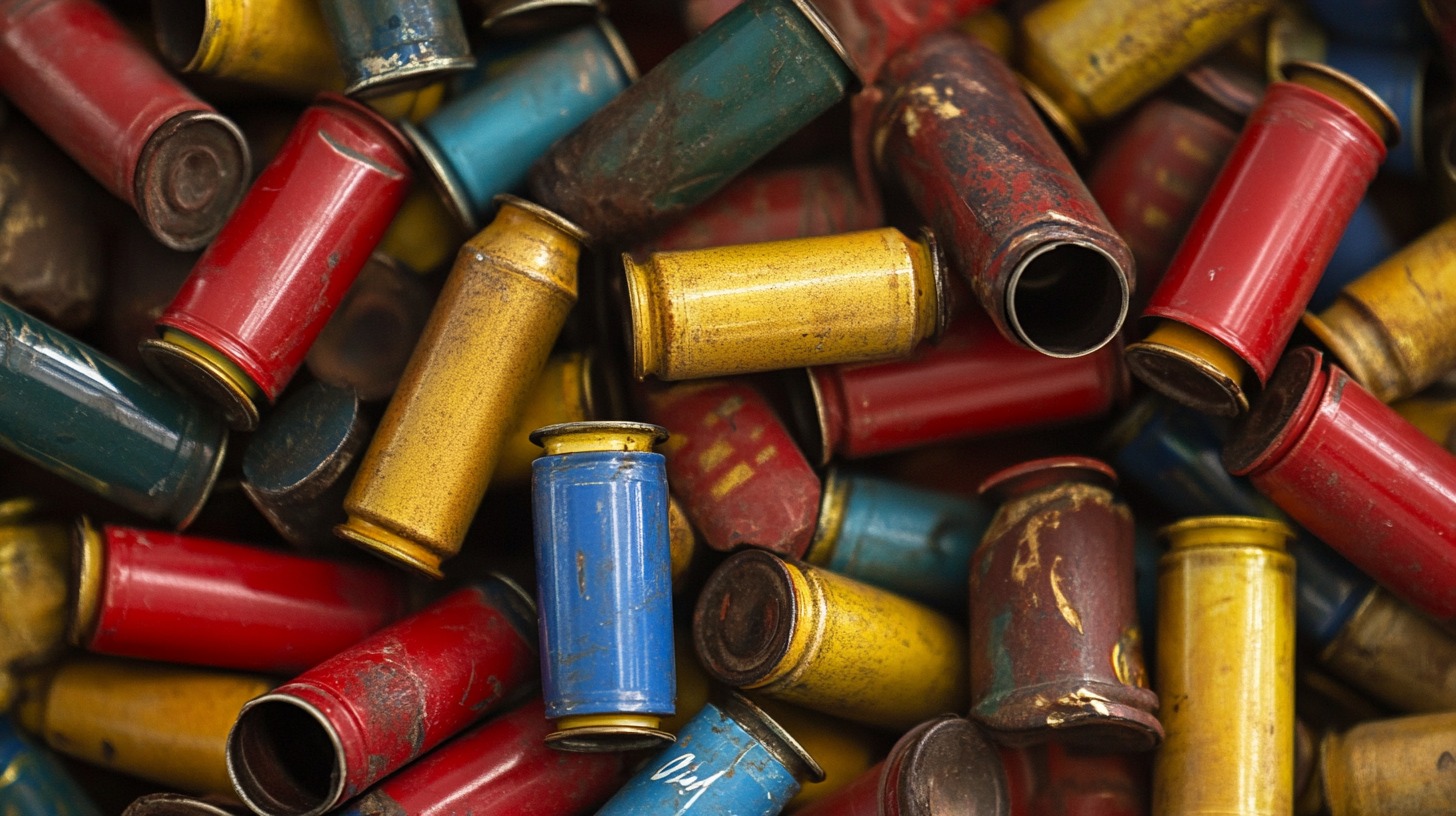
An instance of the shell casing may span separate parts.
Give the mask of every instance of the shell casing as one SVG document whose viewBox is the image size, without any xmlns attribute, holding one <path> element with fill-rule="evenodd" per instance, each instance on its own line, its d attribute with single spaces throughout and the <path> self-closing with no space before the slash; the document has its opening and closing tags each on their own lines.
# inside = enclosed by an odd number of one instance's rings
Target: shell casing
<svg viewBox="0 0 1456 816">
<path fill-rule="evenodd" d="M 877 763 L 883 751 L 882 739 L 872 728 L 772 699 L 757 696 L 751 700 L 793 737 L 824 771 L 824 779 L 817 781 L 810 779 L 801 780 L 801 788 L 790 801 L 790 806 L 796 809 L 830 796 L 853 781 Z M 687 654 L 696 665 L 697 659 L 689 641 Z"/>
<path fill-rule="evenodd" d="M 1111 492 L 1117 480 L 1110 467 L 1094 459 L 1064 457 L 1027 462 L 991 475 L 981 486 L 981 493 L 1000 505 L 972 559 L 970 573 L 971 717 L 1004 744 L 1028 744 L 1052 740 L 1068 744 L 1125 750 L 1149 750 L 1163 738 L 1157 716 L 1159 697 L 1148 687 L 1136 612 L 1133 521 L 1127 506 Z"/>
<path fill-rule="evenodd" d="M 1383 589 L 1377 588 L 1366 594 L 1336 636 L 1325 644 L 1318 658 L 1329 670 L 1397 711 L 1416 713 L 1456 710 L 1456 638 Z M 1306 565 L 1299 561 L 1301 573 Z"/>
<path fill-rule="evenodd" d="M 32 744 L 15 727 L 10 716 L 0 716 L 0 811 L 15 816 L 100 816 L 100 811 L 88 798 L 85 792 L 48 751 Z"/>
<path fill-rule="evenodd" d="M 640 238 L 704 200 L 770 150 L 843 98 L 854 83 L 853 73 L 831 28 L 810 4 L 801 0 L 747 0 L 672 54 L 546 152 L 531 168 L 527 183 L 534 199 L 583 227 L 595 239 L 608 244 Z"/>
<path fill-rule="evenodd" d="M 522 589 L 494 574 L 490 579 L 457 591 L 339 653 L 243 707 L 227 740 L 227 768 L 239 797 L 255 811 L 273 816 L 316 816 L 357 795 L 486 714 L 505 705 L 535 678 L 537 658 L 534 642 L 535 610 Z"/>
<path fill-rule="evenodd" d="M 1391 146 L 1383 168 L 1387 172 L 1413 178 L 1424 178 L 1426 157 L 1425 132 L 1426 79 L 1430 62 L 1429 54 L 1409 46 L 1379 47 L 1352 44 L 1338 40 L 1330 40 L 1322 62 L 1359 80 L 1388 105 L 1399 125 L 1403 139 Z"/>
<path fill-rule="evenodd" d="M 468 236 L 462 224 L 452 214 L 448 206 L 430 186 L 421 179 L 416 182 L 380 242 L 378 249 L 384 255 L 394 258 L 416 272 L 424 274 L 433 272 L 449 261 Z"/>
<path fill-rule="evenodd" d="M 584 236 L 573 225 L 530 203 L 506 196 L 494 221 L 463 246 L 344 502 L 349 521 L 335 529 L 341 536 L 426 575 L 441 577 L 440 562 L 458 551 L 492 475 L 505 434 L 512 429 L 529 394 L 520 386 L 536 379 L 577 295 L 577 264 Z"/>
<path fill-rule="evenodd" d="M 1393 403 L 1390 406 L 1406 420 L 1432 440 L 1456 453 L 1456 394 L 1448 393 L 1443 389 L 1435 393 L 1427 393 Z"/>
<path fill-rule="evenodd" d="M 1089 354 L 1113 341 L 1126 316 L 1135 273 L 1132 253 L 1107 221 L 1087 187 L 1021 90 L 1017 76 L 990 47 L 962 32 L 948 31 L 926 37 L 891 60 L 877 86 L 883 101 L 864 112 L 873 116 L 872 135 L 867 141 L 880 170 L 895 177 L 944 245 L 948 257 L 969 281 L 976 297 L 1007 339 L 1048 356 L 1073 357 Z"/>
<path fill-rule="evenodd" d="M 458 2 L 451 0 L 324 0 L 320 6 L 345 77 L 344 93 L 354 96 L 377 96 L 418 87 L 469 69 L 474 65 Z"/>
<path fill-rule="evenodd" d="M 239 130 L 170 75 L 105 7 L 93 0 L 8 0 L 0 5 L 0 91 L 56 143 L 113 194 L 133 207 L 156 239 L 173 249 L 199 249 L 213 239 L 241 198 L 251 175 L 248 148 Z"/>
<path fill-rule="evenodd" d="M 643 403 L 649 420 L 667 428 L 671 436 L 664 446 L 670 483 L 692 522 L 710 548 L 726 553 L 747 545 L 801 558 L 812 541 L 821 498 L 821 482 L 764 393 L 749 381 L 728 379 L 644 387 Z"/>
<path fill-rule="evenodd" d="M 1010 792 L 1009 816 L 1145 816 L 1149 813 L 1148 754 L 1110 753 L 1073 751 L 1055 741 L 1046 744 L 1021 748 L 1002 748 L 1001 756 Z"/>
<path fill-rule="evenodd" d="M 1448 219 L 1346 286 L 1329 307 L 1316 316 L 1306 314 L 1305 323 L 1338 360 L 1343 369 L 1381 401 L 1390 402 L 1411 396 L 1437 380 L 1456 364 L 1456 351 L 1446 339 L 1456 328 L 1456 296 L 1446 296 L 1456 288 L 1456 217 Z"/>
<path fill-rule="evenodd" d="M 85 761 L 188 792 L 232 794 L 224 752 L 228 733 L 246 702 L 268 691 L 272 684 L 264 677 L 131 661 L 85 657 L 70 659 L 55 669 L 33 677 L 14 714 L 24 728 L 42 737 L 53 749 Z"/>
<path fill-rule="evenodd" d="M 616 752 L 594 753 L 567 753 L 551 749 L 545 738 L 551 730 L 539 696 L 512 711 L 465 732 L 387 779 L 339 812 L 339 816 L 403 816 L 429 813 L 445 803 L 464 813 L 557 814 L 584 814 L 607 800 L 630 777 L 630 754 Z"/>
<path fill-rule="evenodd" d="M 1154 759 L 1153 816 L 1238 813 L 1250 816 L 1287 816 L 1293 808 L 1294 738 L 1294 562 L 1284 550 L 1291 531 L 1280 522 L 1241 516 L 1209 516 L 1186 519 L 1159 531 L 1171 546 L 1160 565 L 1158 671 L 1159 696 L 1168 702 L 1161 713 L 1166 736 Z"/>
<path fill-rule="evenodd" d="M 70 591 L 70 540 L 65 527 L 56 524 L 0 523 L 0 596 L 6 600 L 0 607 L 0 710 L 8 710 L 16 692 L 12 671 L 40 663 L 57 654 L 64 645 Z"/>
<path fill-rule="evenodd" d="M 669 498 L 669 530 L 672 582 L 675 593 L 684 587 L 698 559 L 699 551 L 697 535 L 680 500 L 670 493 Z"/>
<path fill-rule="evenodd" d="M 1456 736 L 1456 712 L 1445 712 L 1360 723 L 1345 733 L 1325 735 L 1319 747 L 1319 779 L 1326 811 L 1333 816 L 1423 816 L 1448 811 L 1456 797 Z"/>
<path fill-rule="evenodd" d="M 878 477 L 831 470 L 825 477 L 822 503 L 814 538 L 804 559 L 810 563 L 947 611 L 964 609 L 971 556 L 991 521 L 992 509 L 983 503 L 912 487 Z"/>
<path fill-rule="evenodd" d="M 614 751 L 656 747 L 673 737 L 660 729 L 660 719 L 674 714 L 675 685 L 667 477 L 664 455 L 651 450 L 667 436 L 660 426 L 622 422 L 579 422 L 543 427 L 530 436 L 547 451 L 533 463 L 532 495 L 537 567 L 543 693 L 547 716 L 556 722 L 557 730 L 545 738 L 557 748 L 574 751 Z"/>
<path fill-rule="evenodd" d="M 0 405 L 0 446 L 82 487 L 149 518 L 164 519 L 181 529 L 190 523 L 210 493 L 220 467 L 227 438 L 227 426 L 195 402 L 135 374 L 91 348 L 0 301 Z"/>
<path fill-rule="evenodd" d="M 1398 128 L 1384 104 L 1352 78 L 1315 63 L 1295 63 L 1287 67 L 1291 80 L 1272 84 L 1246 124 L 1142 317 L 1152 333 L 1126 350 L 1127 365 L 1139 379 L 1171 399 L 1207 413 L 1233 417 L 1247 410 L 1253 383 L 1265 384 L 1295 328 L 1347 223 L 1386 154 L 1386 144 L 1398 140 Z"/>
<path fill-rule="evenodd" d="M 927 231 L 922 242 L 909 240 L 894 227 L 846 234 L 707 249 L 654 253 L 640 262 L 623 253 L 632 314 L 633 370 L 638 380 L 650 375 L 670 381 L 821 365 L 906 357 L 920 341 L 939 333 L 948 315 L 943 271 L 933 237 Z"/>
<path fill-rule="evenodd" d="M 563 352 L 551 355 L 531 388 L 513 430 L 504 438 L 491 482 L 500 485 L 524 485 L 530 483 L 533 461 L 541 455 L 541 448 L 530 441 L 530 431 L 550 425 L 601 419 L 607 410 L 602 393 L 607 389 L 602 379 L 609 375 L 600 358 L 594 352 Z"/>
<path fill-rule="evenodd" d="M 152 20 L 156 30 L 157 43 L 164 57 L 181 71 L 225 78 L 308 100 L 320 91 L 343 91 L 344 78 L 329 30 L 317 3 L 299 3 L 294 0 L 201 0 L 182 10 L 164 0 L 153 0 Z"/>
<path fill-rule="evenodd" d="M 1407 224 L 1397 224 L 1395 214 L 1375 200 L 1374 196 L 1367 194 L 1353 213 L 1340 240 L 1323 273 L 1308 306 L 1309 311 L 1322 312 L 1333 304 L 1344 287 L 1401 250 L 1416 236 L 1408 234 Z"/>
<path fill-rule="evenodd" d="M 358 276 L 402 202 L 411 182 L 410 149 L 393 125 L 363 105 L 334 94 L 323 94 L 303 113 L 279 153 L 252 186 L 222 233 L 211 243 L 156 325 L 161 338 L 144 341 L 141 352 L 153 369 L 221 406 L 233 428 L 254 430 L 263 407 L 273 404 L 302 364 L 309 349 Z"/>
<path fill-rule="evenodd" d="M 197 797 L 173 793 L 155 793 L 142 796 L 132 802 L 121 816 L 249 816 L 251 811 L 239 804 L 230 796 L 213 795 Z"/>
<path fill-rule="evenodd" d="M 307 351 L 305 362 L 310 372 L 317 380 L 355 392 L 361 400 L 372 402 L 386 399 L 393 393 L 426 322 L 434 301 L 432 289 L 419 274 L 387 255 L 376 252 L 367 262 Z"/>
<path fill-rule="evenodd" d="M 1271 10 L 1272 0 L 1180 0 L 1152 5 L 1135 0 L 1051 0 L 1022 17 L 1018 46 L 1023 72 L 1078 124 L 1089 125 L 1112 118 L 1233 38 L 1249 23 Z"/>
<path fill-rule="evenodd" d="M 918 603 L 819 568 L 791 564 L 765 551 L 749 550 L 732 555 L 709 578 L 698 599 L 693 622 L 696 649 L 710 675 L 724 683 L 853 721 L 893 729 L 906 729 L 943 711 L 963 709 L 966 701 L 967 645 L 965 629 L 944 615 Z"/>
<path fill-rule="evenodd" d="M 934 344 L 923 344 L 907 360 L 868 364 L 851 364 L 807 369 L 813 412 L 819 422 L 821 465 L 836 455 L 856 458 L 1027 428 L 1048 426 L 1101 416 L 1125 398 L 1129 383 L 1118 342 L 1078 358 L 1051 357 L 1005 339 L 990 321 L 978 315 L 961 314 Z"/>
<path fill-rule="evenodd" d="M 504 67 L 481 84 L 455 98 L 423 122 L 411 135 L 432 173 L 432 179 L 460 222 L 475 231 L 491 211 L 494 196 L 520 188 L 532 163 L 556 141 L 565 136 L 632 83 L 638 72 L 615 30 L 603 19 L 549 39 L 522 54 L 507 54 Z"/>
<path fill-rule="evenodd" d="M 775 816 L 786 806 L 805 780 L 820 780 L 825 775 L 812 757 L 774 721 L 741 695 L 731 694 L 722 704 L 708 703 L 679 733 L 677 742 L 652 759 L 598 812 L 596 816 L 665 816 L 688 813 L 697 804 L 704 813 L 730 813 L 740 816 Z"/>
<path fill-rule="evenodd" d="M 937 0 L 817 0 L 816 5 L 842 41 L 845 51 L 863 82 L 870 83 L 874 81 L 889 58 L 903 49 L 912 46 L 923 37 L 953 26 L 957 23 L 994 4 L 994 0 L 952 0 L 948 3 Z"/>
</svg>

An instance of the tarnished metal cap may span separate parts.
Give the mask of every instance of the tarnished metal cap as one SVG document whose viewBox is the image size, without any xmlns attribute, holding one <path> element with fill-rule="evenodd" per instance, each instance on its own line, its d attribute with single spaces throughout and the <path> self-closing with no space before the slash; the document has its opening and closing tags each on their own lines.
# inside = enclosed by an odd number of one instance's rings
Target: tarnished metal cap
<svg viewBox="0 0 1456 816">
<path fill-rule="evenodd" d="M 240 201 L 251 178 L 251 160 L 247 144 L 240 130 L 228 119 L 209 109 L 184 112 L 166 121 L 146 142 L 135 170 L 133 195 L 138 213 L 153 235 L 163 244 L 178 251 L 202 248 L 218 233 Z"/>
<path fill-rule="evenodd" d="M 1287 353 L 1278 365 L 1253 409 L 1236 424 L 1225 446 L 1222 458 L 1225 467 L 1235 476 L 1245 475 L 1277 457 L 1302 431 L 1305 420 L 1317 407 L 1324 388 L 1323 355 L 1311 347 L 1300 347 Z"/>
<path fill-rule="evenodd" d="M 721 703 L 721 710 L 756 739 L 799 781 L 822 782 L 825 778 L 825 773 L 819 764 L 795 739 L 764 711 L 744 696 L 731 691 Z"/>
<path fill-rule="evenodd" d="M 694 644 L 705 668 L 720 681 L 735 687 L 750 687 L 772 675 L 789 654 L 791 640 L 798 625 L 798 606 L 792 572 L 795 568 L 766 551 L 746 550 L 731 556 L 710 575 L 699 596 L 693 620 Z"/>
<path fill-rule="evenodd" d="M 1004 816 L 1011 807 L 1006 777 L 998 751 L 974 723 L 958 716 L 947 715 L 926 722 L 908 732 L 897 742 L 884 762 L 880 785 L 882 796 L 879 812 L 886 816 Z"/>
<path fill-rule="evenodd" d="M 266 401 L 260 388 L 234 363 L 217 350 L 180 330 L 165 328 L 160 338 L 148 338 L 138 346 L 141 356 L 153 373 L 179 390 L 195 395 L 218 408 L 232 430 L 251 431 L 257 428 L 261 414 L 261 403 Z"/>
</svg>

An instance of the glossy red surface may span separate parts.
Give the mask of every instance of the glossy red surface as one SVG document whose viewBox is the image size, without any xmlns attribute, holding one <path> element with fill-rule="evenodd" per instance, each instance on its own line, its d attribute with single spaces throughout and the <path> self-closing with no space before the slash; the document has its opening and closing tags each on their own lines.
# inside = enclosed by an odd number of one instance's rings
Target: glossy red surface
<svg viewBox="0 0 1456 816">
<path fill-rule="evenodd" d="M 1143 315 L 1178 321 L 1213 336 L 1249 364 L 1261 383 L 1266 382 L 1285 347 L 1353 213 L 1387 152 L 1380 136 L 1347 107 L 1324 94 L 1294 83 L 1281 82 L 1270 85 L 1261 104 L 1252 114 Z"/>
<path fill-rule="evenodd" d="M 282 674 L 296 673 L 335 655 L 406 613 L 406 591 L 403 576 L 386 568 L 320 559 L 175 533 L 107 525 L 101 531 L 104 560 L 96 623 L 83 646 L 94 652 L 153 660 Z"/>
<path fill-rule="evenodd" d="M 176 328 L 207 343 L 242 369 L 272 402 L 281 393 L 375 248 L 402 203 L 411 183 L 410 149 L 392 124 L 363 105 L 334 94 L 323 94 L 304 113 L 280 151 L 249 190 L 227 224 L 206 250 L 179 292 L 157 323 L 159 328 Z"/>
</svg>

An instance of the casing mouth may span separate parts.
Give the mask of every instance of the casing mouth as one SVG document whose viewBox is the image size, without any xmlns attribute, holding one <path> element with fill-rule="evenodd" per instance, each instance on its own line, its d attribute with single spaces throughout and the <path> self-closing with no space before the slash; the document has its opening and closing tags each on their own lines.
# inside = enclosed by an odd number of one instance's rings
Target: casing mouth
<svg viewBox="0 0 1456 816">
<path fill-rule="evenodd" d="M 343 799 L 347 771 L 345 753 L 335 727 L 318 708 L 291 695 L 272 693 L 253 699 L 243 707 L 227 739 L 226 756 L 229 776 L 240 798 L 255 812 L 268 816 L 317 816 L 326 812 Z"/>
<path fill-rule="evenodd" d="M 1126 270 L 1105 250 L 1085 240 L 1046 240 L 1021 258 L 1007 280 L 1003 305 L 1006 321 L 1018 341 L 1032 349 L 1052 357 L 1069 358 L 1089 354 L 1103 347 L 1117 336 L 1126 318 L 1130 301 L 1129 277 Z"/>
</svg>

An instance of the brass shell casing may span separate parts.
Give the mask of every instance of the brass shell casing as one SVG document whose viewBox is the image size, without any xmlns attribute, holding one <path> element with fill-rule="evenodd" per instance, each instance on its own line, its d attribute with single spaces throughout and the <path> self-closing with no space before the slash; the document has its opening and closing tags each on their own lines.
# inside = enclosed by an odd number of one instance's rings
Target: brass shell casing
<svg viewBox="0 0 1456 816">
<path fill-rule="evenodd" d="M 309 99 L 321 90 L 343 91 L 344 79 L 332 38 L 317 3 L 300 3 L 295 0 L 209 0 L 179 4 L 154 0 L 158 45 L 165 56 L 184 73 L 197 73 L 225 78 Z"/>
<path fill-rule="evenodd" d="M 457 553 L 494 471 L 506 436 L 515 427 L 530 392 L 520 386 L 537 379 L 577 294 L 577 265 L 584 236 L 575 226 L 544 209 L 514 197 L 501 196 L 499 213 L 490 225 L 463 246 L 344 502 L 349 521 L 335 529 L 340 536 L 426 575 L 441 578 L 440 562 Z"/>
<path fill-rule="evenodd" d="M 1396 710 L 1406 712 L 1456 711 L 1456 638 L 1431 620 L 1377 586 L 1368 594 L 1337 635 L 1320 653 L 1320 662 L 1343 679 Z"/>
<path fill-rule="evenodd" d="M 0 522 L 0 675 L 0 710 L 9 709 L 16 692 L 12 669 L 36 664 L 58 653 L 65 643 L 71 549 L 69 534 L 63 526 L 54 524 L 6 524 Z"/>
<path fill-rule="evenodd" d="M 927 230 L 922 241 L 913 241 L 892 227 L 837 235 L 697 250 L 654 253 L 640 263 L 625 253 L 623 259 L 631 305 L 634 373 L 638 380 L 652 374 L 663 380 L 679 380 L 838 363 L 906 357 L 921 340 L 939 334 L 947 318 L 944 272 L 933 236 Z"/>
<path fill-rule="evenodd" d="M 498 484 L 526 485 L 530 484 L 532 463 L 542 452 L 542 448 L 530 441 L 530 431 L 551 425 L 602 419 L 598 381 L 603 376 L 594 354 L 579 352 L 565 352 L 551 356 L 529 390 L 514 428 L 504 439 L 493 479 Z"/>
<path fill-rule="evenodd" d="M 1319 753 L 1319 779 L 1327 812 L 1333 816 L 1422 816 L 1451 812 L 1456 795 L 1456 711 L 1360 723 L 1343 734 L 1328 734 L 1321 742 Z"/>
<path fill-rule="evenodd" d="M 1171 547 L 1160 561 L 1157 659 L 1161 720 L 1167 735 L 1154 760 L 1153 816 L 1227 816 L 1288 816 L 1293 807 L 1294 755 L 1294 561 L 1285 549 L 1292 532 L 1284 524 L 1255 517 L 1191 517 L 1160 531 Z"/>
</svg>

